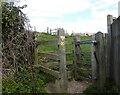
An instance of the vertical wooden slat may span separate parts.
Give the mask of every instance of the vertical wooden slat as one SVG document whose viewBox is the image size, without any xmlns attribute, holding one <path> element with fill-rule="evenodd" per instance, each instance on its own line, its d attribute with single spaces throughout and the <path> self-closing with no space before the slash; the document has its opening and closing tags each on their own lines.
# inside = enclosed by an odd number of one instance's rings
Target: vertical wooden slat
<svg viewBox="0 0 120 95">
<path fill-rule="evenodd" d="M 108 41 L 107 45 L 108 43 L 107 49 L 108 47 L 107 55 L 108 55 L 107 59 L 107 63 L 109 68 L 108 69 L 107 76 L 108 78 L 112 78 L 113 74 L 113 70 L 112 59 L 112 44 L 111 46 L 112 40 L 112 36 L 111 25 L 113 22 L 113 16 L 111 15 L 107 15 L 107 25 L 108 37 Z"/>
<path fill-rule="evenodd" d="M 76 50 L 76 40 L 74 36 L 73 43 L 74 47 L 73 45 L 74 49 L 73 52 L 74 58 L 73 62 L 74 66 L 74 76 L 75 80 L 77 80 L 77 76 L 76 78 L 77 74 L 77 63 Z"/>
<path fill-rule="evenodd" d="M 74 38 L 73 42 L 74 48 L 74 53 L 73 51 L 74 55 L 74 61 L 73 59 L 74 67 L 74 79 L 77 80 L 78 80 L 78 79 L 80 75 L 78 73 L 78 64 L 80 64 L 80 51 L 81 53 L 80 49 L 80 45 L 77 44 L 78 41 L 80 41 L 80 35 L 75 35 Z"/>
<path fill-rule="evenodd" d="M 93 83 L 97 82 L 94 80 L 97 80 L 98 76 L 97 78 L 98 75 L 96 74 L 98 73 L 97 70 L 97 63 L 95 57 L 95 52 L 96 54 L 95 48 L 95 44 L 92 44 L 91 47 L 91 60 L 92 72 L 92 79 Z M 95 35 L 93 35 L 92 38 L 92 40 L 95 40 Z"/>
<path fill-rule="evenodd" d="M 117 87 L 118 87 L 118 88 L 120 92 L 120 17 L 114 21 L 112 25 L 112 29 L 113 35 L 112 39 L 113 43 L 112 42 L 113 50 L 113 68 L 114 72 L 113 70 L 114 78 L 115 82 Z"/>
<path fill-rule="evenodd" d="M 61 83 L 60 82 L 61 91 L 62 93 L 66 93 L 67 91 L 67 77 L 66 64 L 66 59 L 65 46 L 65 33 L 64 29 L 58 29 L 58 44 L 59 50 L 60 64 L 60 69 Z"/>
<path fill-rule="evenodd" d="M 118 46 L 118 83 L 119 95 L 120 95 L 120 17 L 119 15 L 118 22 L 118 34 L 117 38 Z M 119 4 L 120 5 L 120 1 Z M 120 7 L 120 6 L 119 6 L 119 7 Z"/>
<path fill-rule="evenodd" d="M 101 92 L 103 91 L 105 80 L 105 62 L 104 57 L 105 59 L 104 50 L 104 40 L 103 33 L 99 32 L 95 35 L 95 38 L 97 42 L 96 47 L 95 45 L 96 53 L 96 57 L 98 58 L 96 58 L 98 61 L 97 65 L 98 63 L 99 65 L 99 70 L 98 74 L 99 72 L 99 78 L 98 76 L 99 80 L 98 83 L 99 81 L 99 85 Z"/>
<path fill-rule="evenodd" d="M 114 44 L 115 48 L 114 47 L 115 51 L 115 61 L 116 59 L 115 66 L 115 75 L 117 87 L 119 84 L 119 77 L 118 79 L 119 75 L 118 76 L 119 68 L 119 57 L 120 59 L 119 54 L 119 44 L 120 40 L 118 40 L 120 36 L 119 37 L 119 32 L 118 28 L 119 26 L 120 27 L 119 25 L 118 27 L 118 20 L 118 19 L 114 22 L 116 22 L 115 25 L 115 29 L 116 27 L 115 32 L 115 38 L 114 36 L 115 40 L 115 46 Z"/>
<path fill-rule="evenodd" d="M 108 51 L 108 47 L 107 49 L 108 43 L 107 45 L 108 41 L 108 35 L 109 34 L 105 33 L 104 40 L 104 52 L 105 56 L 104 61 L 105 59 L 104 63 L 105 61 L 105 79 L 108 78 L 108 75 L 107 75 L 109 71 L 109 66 L 107 60 L 108 62 L 107 58 L 108 60 L 108 53 L 107 55 Z"/>
<path fill-rule="evenodd" d="M 113 64 L 112 62 L 113 68 L 113 78 L 117 84 L 118 79 L 117 81 L 118 74 L 117 76 L 118 63 L 117 65 L 118 57 L 117 59 L 118 53 L 118 46 L 117 37 L 118 33 L 117 35 L 118 26 L 116 25 L 118 25 L 117 21 L 118 23 L 117 19 L 114 23 L 113 21 L 112 28 L 112 32 L 115 32 L 113 33 L 112 34 L 112 50 L 113 54 L 112 52 L 113 56 L 112 58 L 113 62 L 112 60 Z"/>
<path fill-rule="evenodd" d="M 77 44 L 76 47 L 76 52 L 77 62 L 76 60 L 77 64 L 80 64 L 80 55 L 81 53 L 80 48 L 80 44 Z M 76 42 L 80 41 L 80 35 L 75 35 L 75 38 Z"/>
</svg>

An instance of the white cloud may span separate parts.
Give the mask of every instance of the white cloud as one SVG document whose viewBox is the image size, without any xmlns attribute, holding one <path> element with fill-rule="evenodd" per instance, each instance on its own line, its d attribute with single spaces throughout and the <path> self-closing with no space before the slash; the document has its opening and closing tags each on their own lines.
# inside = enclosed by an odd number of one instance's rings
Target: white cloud
<svg viewBox="0 0 120 95">
<path fill-rule="evenodd" d="M 49 16 L 49 13 L 51 17 L 51 14 L 55 14 L 62 15 L 69 13 L 72 13 L 85 10 L 85 9 L 89 8 L 90 4 L 90 3 L 84 0 L 85 1 L 81 0 L 74 0 L 76 1 L 72 0 L 33 0 L 35 1 L 31 0 L 28 0 L 27 2 L 29 6 L 28 5 L 29 10 L 33 11 L 31 12 L 30 14 L 32 14 L 32 12 L 34 13 L 35 12 L 39 15 L 43 14 L 42 15 L 42 17 L 44 13 L 45 15 L 43 16 Z M 37 9 L 36 7 L 37 5 Z"/>
<path fill-rule="evenodd" d="M 79 12 L 79 11 L 83 11 L 88 8 L 90 7 L 90 3 L 86 0 L 74 0 L 76 1 L 72 0 L 33 0 L 35 1 L 31 0 L 22 0 L 24 1 L 20 2 L 20 5 L 22 5 L 26 3 L 28 6 L 29 7 L 25 10 L 28 10 L 23 12 L 25 12 L 31 17 L 37 17 L 35 16 L 39 17 L 37 16 L 42 17 L 61 17 L 65 14 Z"/>
<path fill-rule="evenodd" d="M 119 0 L 101 0 L 94 2 L 91 3 L 90 0 L 33 0 L 27 0 L 23 2 L 21 2 L 22 5 L 26 3 L 28 6 L 29 7 L 25 10 L 24 10 L 27 14 L 29 16 L 30 20 L 32 26 L 36 26 L 36 29 L 39 31 L 44 31 L 46 28 L 47 27 L 53 28 L 62 27 L 66 29 L 70 34 L 72 31 L 77 32 L 96 32 L 98 31 L 107 32 L 107 15 L 110 14 L 116 17 L 117 17 L 118 13 L 116 8 L 114 11 L 111 7 L 111 9 L 109 9 L 110 6 L 114 6 L 117 7 L 117 4 Z M 66 14 L 78 12 L 86 10 L 86 9 L 90 9 L 91 11 L 91 19 L 84 20 L 86 19 L 79 17 L 77 21 L 69 22 L 62 21 L 58 20 L 56 23 L 56 21 L 52 21 L 52 22 L 44 18 L 47 17 L 54 17 L 59 19 L 60 18 L 64 18 L 62 17 Z M 104 9 L 106 10 L 103 10 Z"/>
</svg>

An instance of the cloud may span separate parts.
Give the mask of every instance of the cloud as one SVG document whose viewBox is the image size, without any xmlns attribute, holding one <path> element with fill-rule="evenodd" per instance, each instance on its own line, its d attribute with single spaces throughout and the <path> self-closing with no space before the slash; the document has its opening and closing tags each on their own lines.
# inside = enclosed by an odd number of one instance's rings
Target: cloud
<svg viewBox="0 0 120 95">
<path fill-rule="evenodd" d="M 36 26 L 36 29 L 39 31 L 44 31 L 46 28 L 47 27 L 53 28 L 62 27 L 66 29 L 70 34 L 72 31 L 77 32 L 96 32 L 98 31 L 107 32 L 107 15 L 110 14 L 116 17 L 117 17 L 118 13 L 117 10 L 117 6 L 118 0 L 81 0 L 33 0 L 27 0 L 23 2 L 19 2 L 22 4 L 25 4 L 25 2 L 28 6 L 28 8 L 23 12 L 27 13 L 27 14 L 30 19 L 31 24 L 32 26 Z M 81 15 L 74 16 L 72 21 L 69 21 L 69 17 L 71 16 L 71 17 L 77 13 L 82 12 L 84 15 L 87 9 L 88 10 L 89 8 L 90 14 L 84 17 L 85 16 L 79 16 Z M 88 16 L 89 19 L 86 19 L 84 18 Z M 66 16 L 67 14 L 68 18 L 64 16 Z M 50 18 L 54 18 L 53 20 Z M 64 20 L 65 19 L 67 20 Z"/>
<path fill-rule="evenodd" d="M 92 5 L 89 4 L 91 3 L 87 1 L 89 0 L 74 0 L 76 1 L 72 0 L 33 0 L 35 1 L 31 0 L 22 0 L 22 2 L 20 2 L 20 5 L 22 5 L 26 3 L 28 6 L 28 7 L 25 11 L 24 9 L 25 14 L 26 12 L 28 16 L 29 14 L 29 17 L 55 17 L 62 18 L 63 16 L 63 15 L 67 14 L 74 13 L 86 10 L 87 9 Z"/>
<path fill-rule="evenodd" d="M 48 16 L 59 15 L 61 16 L 65 14 L 72 13 L 85 10 L 85 9 L 89 8 L 90 4 L 87 0 L 74 0 L 76 1 L 72 0 L 34 0 L 34 3 L 33 0 L 28 0 L 27 2 L 29 6 L 28 7 L 30 11 L 31 9 L 31 13 L 29 14 L 33 15 L 33 13 L 35 13 L 40 16 Z M 37 9 L 36 7 L 37 5 Z"/>
</svg>

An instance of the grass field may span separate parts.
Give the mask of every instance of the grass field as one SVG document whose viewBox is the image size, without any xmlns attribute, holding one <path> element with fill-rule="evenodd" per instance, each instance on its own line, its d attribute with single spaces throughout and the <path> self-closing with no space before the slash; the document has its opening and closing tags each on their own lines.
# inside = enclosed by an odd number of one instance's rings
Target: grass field
<svg viewBox="0 0 120 95">
<path fill-rule="evenodd" d="M 73 46 L 72 41 L 73 43 L 73 37 L 71 36 L 67 36 L 65 40 L 66 40 L 66 52 L 70 52 L 72 53 L 66 56 L 67 61 L 72 61 L 73 59 L 73 53 L 72 55 L 73 50 Z M 40 52 L 54 52 L 58 51 L 58 49 L 57 45 L 39 45 L 38 48 Z M 46 41 L 51 40 L 56 40 L 59 38 L 57 36 L 46 34 L 41 34 L 41 36 L 39 36 L 38 35 L 37 40 L 41 41 L 42 40 Z M 87 44 L 89 45 L 81 45 L 81 48 L 83 52 L 90 52 L 91 47 L 90 46 L 92 45 Z M 81 41 L 88 40 L 92 39 L 91 38 L 91 36 L 82 36 L 81 39 Z M 87 55 L 85 56 L 86 60 L 89 60 Z"/>
</svg>

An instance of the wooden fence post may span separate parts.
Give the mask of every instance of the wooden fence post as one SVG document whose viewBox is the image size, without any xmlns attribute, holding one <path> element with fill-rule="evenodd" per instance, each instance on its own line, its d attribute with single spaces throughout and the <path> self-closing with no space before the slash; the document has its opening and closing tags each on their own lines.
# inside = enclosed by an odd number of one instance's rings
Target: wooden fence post
<svg viewBox="0 0 120 95">
<path fill-rule="evenodd" d="M 96 34 L 95 35 L 95 39 L 97 42 L 96 46 L 95 44 L 96 53 L 95 56 L 96 54 L 96 59 L 98 66 L 99 70 L 98 68 L 99 72 L 98 70 L 99 76 L 98 79 L 99 77 L 98 82 L 98 88 L 99 86 L 102 93 L 104 89 L 105 79 L 105 56 L 104 52 L 105 54 L 104 47 L 104 40 L 103 33 L 99 32 Z"/>
<path fill-rule="evenodd" d="M 98 68 L 97 64 L 98 65 L 96 61 L 96 60 L 95 56 L 96 58 L 95 53 L 96 53 L 95 48 L 95 44 L 92 44 L 91 47 L 91 59 L 92 73 L 92 80 L 94 84 L 96 79 L 97 81 L 98 77 L 98 76 L 97 68 L 98 70 L 97 66 Z M 92 40 L 95 40 L 95 35 L 93 35 L 92 38 Z"/>
<path fill-rule="evenodd" d="M 105 77 L 107 80 L 110 75 L 109 73 L 109 69 L 108 56 L 108 35 L 109 34 L 105 33 L 104 40 L 104 51 L 105 59 L 104 57 L 105 65 Z M 108 74 L 109 74 L 109 75 L 108 76 Z"/>
<path fill-rule="evenodd" d="M 58 44 L 59 50 L 60 64 L 60 73 L 61 79 L 60 83 L 61 91 L 62 93 L 66 93 L 67 91 L 67 77 L 66 64 L 66 58 L 65 45 L 65 33 L 64 29 L 58 29 Z"/>
<path fill-rule="evenodd" d="M 107 55 L 107 65 L 108 69 L 107 70 L 107 74 L 106 74 L 108 78 L 113 78 L 113 69 L 112 60 L 113 62 L 112 57 L 112 44 L 111 46 L 112 40 L 111 41 L 112 35 L 112 31 L 111 33 L 112 29 L 111 31 L 111 25 L 113 22 L 113 16 L 111 15 L 107 15 L 107 29 L 108 33 L 107 44 L 107 49 L 108 47 L 107 53 L 108 57 Z"/>
<path fill-rule="evenodd" d="M 74 67 L 74 77 L 76 81 L 78 79 L 78 75 L 77 70 L 78 72 L 78 68 L 77 64 L 80 64 L 80 45 L 77 45 L 77 41 L 80 41 L 80 35 L 75 35 L 74 38 L 73 42 L 74 46 L 74 61 L 73 59 Z"/>
<path fill-rule="evenodd" d="M 80 45 L 79 43 L 76 47 L 76 52 L 77 62 L 76 60 L 77 64 L 80 64 L 80 57 L 81 53 L 80 49 Z M 80 41 L 80 35 L 75 35 L 75 38 L 76 42 Z"/>
</svg>

